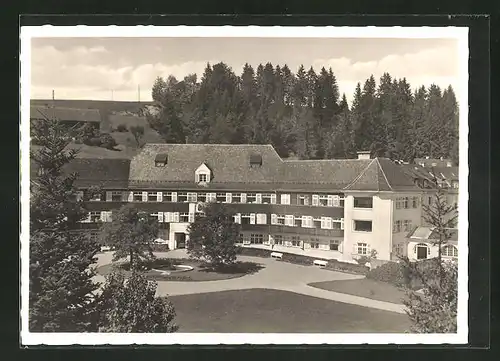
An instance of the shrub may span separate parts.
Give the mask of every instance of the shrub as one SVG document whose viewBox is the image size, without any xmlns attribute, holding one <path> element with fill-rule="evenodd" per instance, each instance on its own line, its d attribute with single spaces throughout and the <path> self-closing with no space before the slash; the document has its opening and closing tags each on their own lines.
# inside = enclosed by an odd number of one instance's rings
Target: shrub
<svg viewBox="0 0 500 361">
<path fill-rule="evenodd" d="M 108 133 L 104 133 L 100 135 L 100 146 L 111 150 L 114 149 L 114 148 L 117 144 L 116 140 L 109 134 Z"/>
<path fill-rule="evenodd" d="M 93 138 L 84 139 L 83 142 L 85 144 L 91 146 L 101 146 L 101 139 L 97 137 L 93 137 Z"/>
<path fill-rule="evenodd" d="M 121 132 L 127 132 L 128 130 L 127 126 L 124 124 L 120 124 L 116 127 L 116 131 Z"/>
<path fill-rule="evenodd" d="M 265 249 L 253 248 L 239 247 L 237 252 L 241 255 L 252 256 L 257 257 L 261 257 L 265 258 L 266 257 L 270 257 L 271 251 Z"/>
<path fill-rule="evenodd" d="M 363 265 L 347 263 L 348 262 L 343 262 L 335 260 L 329 260 L 327 264 L 326 269 L 328 269 L 336 271 L 366 275 L 368 273 L 369 269 L 369 268 Z"/>
<path fill-rule="evenodd" d="M 152 251 L 155 252 L 167 252 L 169 251 L 169 247 L 168 244 L 152 244 L 151 247 Z"/>
<path fill-rule="evenodd" d="M 312 265 L 313 263 L 314 258 L 308 256 L 292 254 L 287 253 L 283 253 L 282 261 L 302 265 Z"/>
<path fill-rule="evenodd" d="M 398 287 L 403 287 L 406 283 L 405 275 L 401 264 L 394 262 L 389 262 L 369 271 L 366 275 L 367 278 L 392 284 Z"/>
</svg>

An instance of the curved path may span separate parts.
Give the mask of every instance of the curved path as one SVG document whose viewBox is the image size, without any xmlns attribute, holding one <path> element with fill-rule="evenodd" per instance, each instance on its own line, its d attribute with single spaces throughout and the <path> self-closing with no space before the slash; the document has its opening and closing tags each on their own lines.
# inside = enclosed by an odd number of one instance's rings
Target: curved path
<svg viewBox="0 0 500 361">
<path fill-rule="evenodd" d="M 267 258 L 239 256 L 239 260 L 261 264 L 265 267 L 256 273 L 237 278 L 224 280 L 196 282 L 162 281 L 158 281 L 157 294 L 163 296 L 171 296 L 248 289 L 273 289 L 287 291 L 329 300 L 400 313 L 405 313 L 403 305 L 386 302 L 340 293 L 324 290 L 308 286 L 309 283 L 327 281 L 355 279 L 363 278 L 363 276 L 349 274 L 322 269 L 315 267 L 298 265 Z M 158 257 L 181 258 L 187 258 L 185 250 L 176 250 L 166 253 L 155 253 Z M 98 265 L 109 264 L 112 258 L 112 252 L 107 252 L 99 255 Z M 105 277 L 98 275 L 96 280 L 103 281 Z"/>
</svg>

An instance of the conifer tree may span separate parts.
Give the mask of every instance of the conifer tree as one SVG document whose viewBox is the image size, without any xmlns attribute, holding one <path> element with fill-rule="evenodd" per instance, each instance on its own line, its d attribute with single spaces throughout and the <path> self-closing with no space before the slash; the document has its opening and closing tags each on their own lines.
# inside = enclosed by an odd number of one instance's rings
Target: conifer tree
<svg viewBox="0 0 500 361">
<path fill-rule="evenodd" d="M 32 136 L 41 147 L 31 152 L 31 159 L 38 170 L 38 176 L 31 180 L 30 221 L 30 247 L 29 324 L 31 332 L 78 332 L 95 331 L 96 325 L 93 321 L 95 316 L 94 292 L 100 287 L 92 279 L 95 274 L 91 267 L 96 261 L 95 256 L 99 249 L 98 244 L 87 235 L 78 231 L 79 222 L 85 218 L 87 214 L 82 202 L 77 200 L 77 190 L 75 184 L 78 174 L 68 174 L 64 167 L 76 158 L 76 151 L 65 149 L 71 140 L 65 127 L 55 119 L 46 119 L 32 124 Z"/>
</svg>

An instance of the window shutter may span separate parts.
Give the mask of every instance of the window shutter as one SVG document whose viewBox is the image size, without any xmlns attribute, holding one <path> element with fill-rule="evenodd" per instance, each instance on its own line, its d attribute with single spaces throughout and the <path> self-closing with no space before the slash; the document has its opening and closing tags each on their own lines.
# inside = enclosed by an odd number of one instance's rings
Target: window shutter
<svg viewBox="0 0 500 361">
<path fill-rule="evenodd" d="M 194 213 L 189 213 L 188 217 L 188 221 L 191 223 L 194 222 Z"/>
<path fill-rule="evenodd" d="M 327 198 L 327 206 L 332 207 L 333 205 L 333 195 L 328 195 Z"/>
<path fill-rule="evenodd" d="M 241 213 L 236 213 L 235 216 L 235 223 L 241 224 Z"/>
<path fill-rule="evenodd" d="M 170 212 L 164 212 L 164 222 L 170 223 L 171 221 L 172 223 L 172 213 Z"/>
<path fill-rule="evenodd" d="M 158 222 L 163 223 L 164 221 L 164 216 L 163 212 L 158 212 Z"/>
<path fill-rule="evenodd" d="M 308 227 L 308 217 L 306 216 L 302 216 L 301 227 L 305 227 L 304 228 Z"/>
<path fill-rule="evenodd" d="M 112 192 L 110 191 L 106 191 L 106 200 L 107 202 L 111 202 L 112 200 Z"/>
<path fill-rule="evenodd" d="M 267 219 L 266 214 L 257 214 L 257 224 L 267 224 Z"/>
<path fill-rule="evenodd" d="M 142 200 L 143 202 L 147 202 L 148 200 L 148 192 L 144 192 L 143 190 L 142 195 Z"/>
<path fill-rule="evenodd" d="M 271 214 L 271 223 L 272 225 L 276 225 L 278 223 L 277 219 L 277 215 L 275 214 Z"/>
<path fill-rule="evenodd" d="M 256 217 L 255 213 L 251 213 L 250 216 L 250 224 L 255 224 L 256 222 Z"/>
<path fill-rule="evenodd" d="M 133 192 L 129 192 L 128 198 L 128 202 L 133 202 L 133 198 L 134 200 L 133 196 Z"/>
<path fill-rule="evenodd" d="M 208 199 L 209 198 L 211 202 L 215 202 L 216 200 L 216 193 L 207 193 L 207 201 Z"/>
<path fill-rule="evenodd" d="M 159 202 L 163 202 L 163 192 L 157 192 L 157 201 Z"/>
<path fill-rule="evenodd" d="M 326 229 L 326 220 L 325 218 L 327 217 L 321 217 L 321 229 Z"/>
<path fill-rule="evenodd" d="M 315 194 L 313 194 L 312 197 L 312 206 L 318 206 L 319 204 L 319 195 Z"/>
<path fill-rule="evenodd" d="M 290 195 L 288 194 L 281 194 L 281 204 L 290 204 Z"/>
<path fill-rule="evenodd" d="M 226 193 L 226 203 L 232 203 L 232 193 Z"/>
<path fill-rule="evenodd" d="M 294 225 L 294 216 L 292 215 L 286 215 L 285 218 L 285 225 L 292 226 Z"/>
<path fill-rule="evenodd" d="M 83 200 L 84 192 L 82 191 L 77 191 L 76 194 L 76 199 L 77 201 L 81 201 Z"/>
<path fill-rule="evenodd" d="M 177 194 L 176 192 L 172 192 L 172 202 L 177 202 Z"/>
<path fill-rule="evenodd" d="M 246 203 L 246 193 L 241 193 L 241 203 Z"/>
<path fill-rule="evenodd" d="M 413 253 L 416 254 L 417 252 L 417 247 L 415 244 L 413 248 Z"/>
<path fill-rule="evenodd" d="M 105 222 L 106 220 L 106 211 L 101 211 L 100 214 L 100 220 L 101 222 Z"/>
<path fill-rule="evenodd" d="M 261 193 L 257 193 L 256 196 L 256 202 L 257 204 L 261 204 L 262 202 L 262 195 Z"/>
<path fill-rule="evenodd" d="M 276 198 L 276 194 L 271 194 L 271 204 L 276 204 L 277 199 Z"/>
<path fill-rule="evenodd" d="M 199 174 L 195 173 L 195 183 L 199 183 Z"/>
<path fill-rule="evenodd" d="M 180 216 L 179 212 L 174 212 L 173 217 L 173 222 L 179 222 L 179 218 Z"/>
<path fill-rule="evenodd" d="M 341 230 L 344 230 L 344 218 L 341 218 Z"/>
<path fill-rule="evenodd" d="M 355 242 L 353 245 L 353 254 L 358 254 L 357 249 L 357 245 Z"/>
<path fill-rule="evenodd" d="M 332 206 L 337 207 L 341 206 L 340 205 L 340 197 L 337 195 L 333 195 L 332 198 Z"/>
</svg>

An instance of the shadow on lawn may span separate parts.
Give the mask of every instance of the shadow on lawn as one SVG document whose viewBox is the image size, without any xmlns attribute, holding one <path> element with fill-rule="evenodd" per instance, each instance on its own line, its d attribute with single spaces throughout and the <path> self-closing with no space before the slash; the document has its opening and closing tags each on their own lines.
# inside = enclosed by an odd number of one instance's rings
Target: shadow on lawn
<svg viewBox="0 0 500 361">
<path fill-rule="evenodd" d="M 244 274 L 246 275 L 255 273 L 265 267 L 263 265 L 252 262 L 243 262 L 239 261 L 235 263 L 230 265 L 225 265 L 214 267 L 208 264 L 202 265 L 200 267 L 200 272 L 210 272 L 224 274 Z"/>
</svg>

